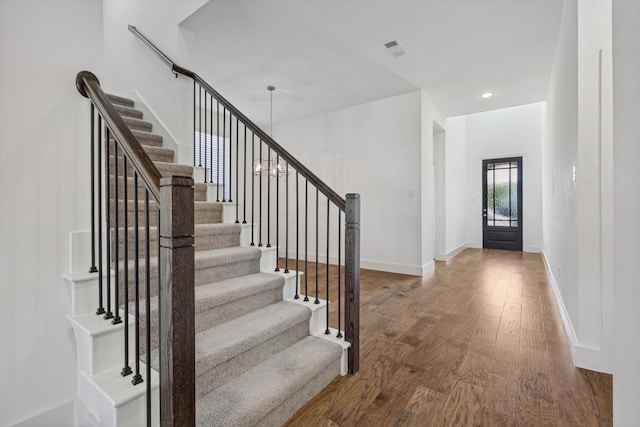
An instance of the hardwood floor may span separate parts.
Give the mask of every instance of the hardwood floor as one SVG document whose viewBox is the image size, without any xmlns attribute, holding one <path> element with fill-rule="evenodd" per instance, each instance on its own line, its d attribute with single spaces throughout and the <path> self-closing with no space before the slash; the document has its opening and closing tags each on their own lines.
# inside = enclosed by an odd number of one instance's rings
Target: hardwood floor
<svg viewBox="0 0 640 427">
<path fill-rule="evenodd" d="M 447 263 L 437 262 L 435 272 L 427 278 L 364 270 L 361 274 L 361 370 L 356 374 L 337 378 L 293 417 L 286 426 L 612 426 L 612 376 L 574 368 L 562 321 L 539 254 L 493 250 L 468 249 Z M 335 268 L 330 268 L 330 300 L 336 298 Z M 310 294 L 315 295 L 315 265 L 309 265 Z M 325 288 L 326 268 L 318 265 L 320 288 Z"/>
</svg>

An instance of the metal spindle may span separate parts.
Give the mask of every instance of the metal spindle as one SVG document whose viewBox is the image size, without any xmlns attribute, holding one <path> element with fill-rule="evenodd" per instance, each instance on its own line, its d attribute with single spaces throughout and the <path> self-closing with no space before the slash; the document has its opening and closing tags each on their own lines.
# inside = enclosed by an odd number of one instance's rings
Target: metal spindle
<svg viewBox="0 0 640 427">
<path fill-rule="evenodd" d="M 128 261 L 129 257 L 128 248 L 128 185 L 127 170 L 128 172 L 127 157 L 123 151 L 123 188 L 124 210 L 124 284 L 123 288 L 124 300 L 124 354 L 124 366 L 121 372 L 121 376 L 126 376 L 132 373 L 131 367 L 129 365 L 129 337 L 128 316 L 129 312 L 128 307 L 128 296 L 129 274 L 128 269 L 129 265 Z"/>
<path fill-rule="evenodd" d="M 239 147 L 239 120 L 236 119 L 236 220 L 235 222 L 236 224 L 240 223 L 239 218 L 239 208 L 238 204 L 239 200 Z"/>
<path fill-rule="evenodd" d="M 196 82 L 197 81 L 193 80 L 193 133 L 193 165 L 196 166 L 197 162 L 196 139 L 196 108 L 197 110 L 196 103 Z"/>
<path fill-rule="evenodd" d="M 213 98 L 210 94 L 209 99 L 210 97 L 210 118 L 211 134 L 209 137 L 209 146 L 208 144 L 209 152 L 209 183 L 213 183 L 213 139 L 214 141 L 213 134 Z M 207 178 L 205 174 L 205 183 Z M 217 140 L 217 134 L 216 136 L 216 142 Z"/>
<path fill-rule="evenodd" d="M 285 164 L 285 171 L 284 171 L 286 179 L 285 192 L 286 197 L 285 198 L 285 268 L 284 273 L 289 274 L 289 267 L 288 269 L 289 262 L 289 202 L 289 188 L 288 161 Z"/>
<path fill-rule="evenodd" d="M 207 93 L 205 89 L 204 100 L 204 133 L 202 128 L 200 128 L 198 133 L 201 149 L 204 144 L 204 150 L 205 155 L 204 164 L 204 183 L 208 182 L 207 181 L 207 171 L 210 170 L 211 164 L 207 164 L 207 158 L 206 154 L 207 150 L 207 137 L 209 129 L 208 130 L 207 113 Z M 200 106 L 200 111 L 203 112 L 202 106 Z"/>
<path fill-rule="evenodd" d="M 114 244 L 115 254 L 115 263 L 114 261 L 115 271 L 114 298 L 114 317 L 111 323 L 115 325 L 123 322 L 122 321 L 119 311 L 119 291 L 120 281 L 119 266 L 120 262 L 119 253 L 119 210 L 119 192 L 118 188 L 119 184 L 118 165 L 118 143 L 114 140 L 114 177 L 115 185 L 114 183 L 115 204 L 114 208 L 115 212 L 114 218 L 115 246 Z M 126 176 L 123 177 L 126 181 Z"/>
<path fill-rule="evenodd" d="M 314 303 L 319 304 L 320 302 L 318 297 L 319 291 L 319 277 L 318 273 L 319 261 L 319 191 L 316 186 L 316 211 L 315 226 L 316 230 L 315 237 L 315 250 L 316 254 L 315 265 L 315 299 Z"/>
<path fill-rule="evenodd" d="M 338 296 L 338 331 L 336 337 L 341 339 L 343 336 L 341 332 L 341 211 L 342 210 L 338 209 L 338 219 L 337 223 L 338 233 L 338 238 L 337 242 L 338 248 L 338 273 L 337 271 L 338 279 L 338 286 L 337 290 Z"/>
<path fill-rule="evenodd" d="M 244 156 L 243 169 L 244 167 L 243 182 L 244 189 L 243 196 L 243 224 L 247 223 L 246 219 L 247 199 L 247 128 L 248 127 L 244 126 L 244 150 L 243 152 Z M 253 237 L 252 240 L 253 243 Z"/>
<path fill-rule="evenodd" d="M 275 175 L 276 181 L 276 201 L 275 205 L 276 217 L 276 251 L 279 252 L 279 209 L 280 205 L 279 200 L 279 183 L 280 179 L 279 162 L 279 155 L 276 153 Z M 277 252 L 276 256 L 276 260 L 275 271 L 278 272 L 280 271 L 279 264 L 279 257 Z"/>
<path fill-rule="evenodd" d="M 198 116 L 199 118 L 198 123 L 199 125 L 197 131 L 198 134 L 201 135 L 202 125 L 202 88 L 199 84 L 198 88 L 199 96 L 199 101 Z M 200 154 L 198 167 L 202 167 L 203 149 L 202 138 L 199 138 L 200 146 Z M 206 179 L 206 174 L 205 176 L 205 181 Z M 205 119 L 206 121 L 206 117 L 205 115 Z M 194 134 L 195 136 L 195 131 Z"/>
<path fill-rule="evenodd" d="M 216 184 L 216 202 L 220 202 L 219 192 L 220 188 L 220 142 L 219 123 L 220 125 L 219 108 L 220 104 L 217 100 L 216 121 L 216 148 L 217 152 L 216 163 L 216 173 L 217 177 Z"/>
<path fill-rule="evenodd" d="M 305 180 L 305 294 L 304 301 L 307 302 L 309 301 L 308 294 L 308 278 L 309 274 L 308 265 L 308 180 Z"/>
<path fill-rule="evenodd" d="M 145 201 L 144 205 L 145 221 L 145 280 L 145 290 L 146 310 L 145 315 L 146 319 L 146 376 L 147 380 L 146 389 L 146 400 L 147 422 L 147 426 L 150 427 L 152 419 L 151 412 L 151 364 L 151 306 L 150 302 L 151 288 L 150 263 L 150 226 L 149 203 L 149 191 L 145 188 Z"/>
<path fill-rule="evenodd" d="M 232 148 L 233 134 L 232 129 L 233 131 L 233 117 L 231 112 L 229 112 L 229 139 L 228 137 L 229 143 L 229 162 L 228 160 L 229 166 L 228 181 L 229 197 L 228 202 L 231 203 L 233 202 L 232 197 L 233 191 L 232 186 L 233 188 L 233 180 L 232 182 L 233 170 L 232 166 L 233 164 L 232 155 L 233 151 Z M 225 182 L 227 182 L 226 175 L 225 177 Z M 236 136 L 237 138 L 237 133 Z"/>
<path fill-rule="evenodd" d="M 259 239 L 258 247 L 263 247 L 262 240 L 262 182 L 263 181 L 262 176 L 262 141 L 260 138 L 259 145 L 259 152 L 260 172 L 258 176 L 259 182 L 259 220 L 258 241 Z"/>
<path fill-rule="evenodd" d="M 299 238 L 299 179 L 298 172 L 296 169 L 296 278 L 295 285 L 296 283 L 295 294 L 294 299 L 299 299 Z"/>
<path fill-rule="evenodd" d="M 105 153 L 105 165 L 106 187 L 106 193 L 107 195 L 105 204 L 106 220 L 106 266 L 107 264 L 106 273 L 106 311 L 103 319 L 109 319 L 113 317 L 111 309 L 111 227 L 111 182 L 110 167 L 111 147 L 110 134 L 108 128 L 105 131 L 106 146 Z M 117 201 L 117 195 L 113 197 Z"/>
<path fill-rule="evenodd" d="M 226 197 L 227 180 L 226 169 L 226 111 L 227 111 L 225 106 L 223 109 L 223 133 L 222 142 L 223 146 L 222 153 L 222 174 L 223 186 L 222 203 L 227 202 Z"/>
<path fill-rule="evenodd" d="M 98 307 L 95 314 L 99 315 L 104 314 L 105 310 L 103 306 L 103 276 L 105 272 L 109 272 L 108 268 L 105 269 L 103 265 L 103 245 L 102 202 L 102 146 L 103 142 L 102 137 L 102 122 L 100 116 L 98 118 L 98 149 L 97 162 L 98 170 L 97 174 L 98 180 L 98 193 L 97 197 L 98 205 L 98 265 L 99 269 L 98 282 Z M 93 111 L 92 113 L 92 122 L 93 120 Z M 107 199 L 109 196 L 107 193 Z"/>
<path fill-rule="evenodd" d="M 132 380 L 132 384 L 136 385 L 143 382 L 142 376 L 140 373 L 140 309 L 139 304 L 140 300 L 139 283 L 139 217 L 139 209 L 138 204 L 139 200 L 138 195 L 138 173 L 134 171 L 134 226 L 135 230 L 134 251 L 135 289 L 135 310 L 134 314 L 135 322 L 134 334 L 135 344 L 135 357 L 134 361 L 135 365 L 135 374 Z"/>
<path fill-rule="evenodd" d="M 271 247 L 270 240 L 270 188 L 271 169 L 270 171 L 271 166 L 270 162 L 271 156 L 271 148 L 272 147 L 268 146 L 268 150 L 267 163 L 268 166 L 267 171 L 267 243 L 266 247 Z"/>
<path fill-rule="evenodd" d="M 330 293 L 329 278 L 330 266 L 329 259 L 330 237 L 330 201 L 327 197 L 327 227 L 326 234 L 327 232 L 326 241 L 326 326 L 325 335 L 330 335 L 329 324 L 329 311 Z"/>
<path fill-rule="evenodd" d="M 255 192 L 255 180 L 253 166 L 253 162 L 255 158 L 255 135 L 252 130 L 252 159 L 251 182 L 251 191 L 252 195 L 251 200 L 251 241 L 250 246 L 255 246 L 254 235 L 255 222 L 254 219 Z"/>
<path fill-rule="evenodd" d="M 96 244 L 95 240 L 95 206 L 96 202 L 95 197 L 95 161 L 96 163 L 95 154 L 95 141 L 94 118 L 94 107 L 92 103 L 90 110 L 91 118 L 90 163 L 90 170 L 91 178 L 90 182 L 91 212 L 91 265 L 88 271 L 92 273 L 98 272 L 95 260 L 96 256 L 95 251 Z"/>
</svg>

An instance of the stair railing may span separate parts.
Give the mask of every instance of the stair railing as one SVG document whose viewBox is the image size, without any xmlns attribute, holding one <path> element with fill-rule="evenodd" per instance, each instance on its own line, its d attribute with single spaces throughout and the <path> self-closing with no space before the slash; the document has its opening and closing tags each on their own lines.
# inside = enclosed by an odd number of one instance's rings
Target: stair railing
<svg viewBox="0 0 640 427">
<path fill-rule="evenodd" d="M 216 184 L 216 201 L 235 205 L 235 223 L 251 224 L 251 246 L 272 247 L 272 229 L 274 227 L 276 251 L 284 240 L 284 260 L 275 264 L 274 270 L 290 275 L 290 266 L 295 267 L 296 281 L 295 298 L 320 304 L 320 296 L 331 302 L 333 314 L 326 305 L 326 335 L 332 334 L 349 342 L 348 370 L 354 374 L 359 368 L 360 217 L 360 194 L 347 194 L 344 199 L 222 96 L 197 74 L 176 64 L 133 26 L 129 25 L 128 29 L 157 54 L 176 76 L 180 75 L 193 79 L 193 96 L 194 166 L 205 168 L 205 183 Z M 318 269 L 321 262 L 325 262 L 324 274 Z M 304 279 L 298 273 L 304 264 Z M 326 236 L 320 236 L 320 229 L 326 229 Z M 344 241 L 341 234 L 344 214 Z M 284 228 L 280 217 L 284 209 Z M 204 142 L 198 135 L 208 135 Z M 331 234 L 337 234 L 335 240 L 331 239 Z M 321 291 L 321 277 L 325 283 Z"/>
<path fill-rule="evenodd" d="M 146 384 L 146 417 L 148 426 L 156 423 L 158 412 L 162 426 L 195 426 L 195 340 L 194 309 L 194 197 L 193 178 L 181 176 L 163 177 L 102 89 L 95 75 L 86 70 L 77 74 L 76 85 L 79 92 L 90 100 L 91 134 L 91 231 L 92 247 L 90 272 L 98 273 L 98 307 L 95 313 L 115 325 L 123 324 L 124 346 L 122 376 L 131 376 L 132 387 Z M 152 408 L 152 354 L 158 343 L 160 408 Z M 151 319 L 151 299 L 158 296 L 159 326 Z M 151 232 L 155 221 L 157 247 L 152 247 Z M 141 358 L 145 358 L 145 372 L 141 372 Z M 142 314 L 139 306 L 143 299 L 146 306 Z M 129 259 L 133 259 L 134 267 L 130 270 Z M 133 241 L 133 249 L 128 245 L 131 237 Z M 157 250 L 156 260 L 150 253 Z M 146 335 L 141 343 L 141 331 Z M 130 190 L 135 194 L 129 201 Z M 159 334 L 152 337 L 152 329 Z M 129 336 L 132 329 L 134 338 Z M 130 351 L 131 340 L 134 348 Z"/>
</svg>

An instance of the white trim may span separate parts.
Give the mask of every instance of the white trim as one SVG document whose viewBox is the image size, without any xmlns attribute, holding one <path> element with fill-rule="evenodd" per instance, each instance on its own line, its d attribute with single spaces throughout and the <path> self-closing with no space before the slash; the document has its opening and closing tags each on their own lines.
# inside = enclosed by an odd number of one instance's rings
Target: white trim
<svg viewBox="0 0 640 427">
<path fill-rule="evenodd" d="M 574 362 L 576 361 L 576 348 L 578 345 L 578 341 L 568 313 L 561 294 L 556 280 L 548 263 L 546 255 L 544 251 L 542 251 L 542 256 L 548 278 L 555 296 L 557 306 L 560 312 L 562 318 L 569 343 L 570 349 Z"/>
<path fill-rule="evenodd" d="M 464 244 L 450 251 L 446 254 L 446 261 L 449 261 L 466 249 L 468 247 L 467 244 Z"/>
<path fill-rule="evenodd" d="M 528 246 L 525 248 L 523 248 L 523 252 L 534 253 L 542 253 L 543 251 L 544 250 L 540 247 L 536 246 Z"/>
<path fill-rule="evenodd" d="M 360 267 L 364 269 L 419 276 L 422 276 L 431 272 L 434 270 L 434 262 L 432 261 L 422 266 L 418 266 L 392 263 L 360 259 Z M 289 262 L 294 264 L 290 264 L 292 268 L 295 268 L 296 253 L 289 251 Z M 329 256 L 329 265 L 337 265 L 337 257 L 333 256 Z M 326 255 L 318 255 L 318 263 L 326 263 L 327 258 Z M 309 253 L 308 256 L 309 261 L 315 262 L 317 256 L 313 253 Z M 278 252 L 278 257 L 285 258 L 287 252 L 281 249 Z M 299 253 L 301 263 L 303 261 L 304 253 Z M 341 259 L 341 265 L 344 265 L 344 256 Z"/>
</svg>

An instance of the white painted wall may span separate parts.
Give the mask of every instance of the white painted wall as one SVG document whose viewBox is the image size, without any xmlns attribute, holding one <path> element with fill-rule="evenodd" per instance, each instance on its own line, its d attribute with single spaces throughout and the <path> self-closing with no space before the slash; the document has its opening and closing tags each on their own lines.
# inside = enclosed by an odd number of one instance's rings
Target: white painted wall
<svg viewBox="0 0 640 427">
<path fill-rule="evenodd" d="M 274 136 L 279 143 L 338 193 L 343 196 L 347 193 L 361 193 L 361 267 L 412 274 L 422 274 L 421 247 L 421 235 L 415 231 L 421 228 L 421 173 L 420 166 L 421 134 L 421 92 L 410 93 L 274 126 Z M 321 225 L 326 215 L 326 202 L 320 199 Z M 315 238 L 311 235 L 309 253 L 315 253 Z M 330 256 L 337 256 L 337 248 L 331 248 Z M 312 199 L 310 206 L 315 213 L 315 203 Z M 295 241 L 293 236 L 289 247 L 294 248 Z M 294 209 L 293 199 L 289 208 Z M 313 221 L 310 229 L 315 230 Z M 315 190 L 311 195 L 315 198 Z M 320 248 L 321 254 L 326 253 Z"/>
<path fill-rule="evenodd" d="M 139 0 L 135 1 L 121 0 L 111 0 L 104 3 L 104 43 L 105 71 L 103 76 L 97 76 L 112 93 L 125 96 L 136 94 L 145 101 L 153 113 L 178 145 L 178 160 L 188 165 L 193 159 L 192 143 L 193 139 L 193 80 L 183 77 L 176 78 L 166 64 L 148 47 L 127 29 L 129 24 L 135 26 L 168 56 L 179 65 L 198 71 L 190 45 L 190 32 L 179 25 L 182 20 L 209 0 Z"/>
<path fill-rule="evenodd" d="M 515 107 L 474 114 L 466 116 L 466 165 L 467 199 L 466 210 L 467 244 L 471 247 L 482 247 L 482 160 L 486 159 L 519 156 L 523 156 L 523 251 L 540 252 L 542 245 L 542 212 L 541 208 L 542 178 L 542 158 L 541 154 L 542 140 L 542 124 L 543 102 Z"/>
<path fill-rule="evenodd" d="M 640 182 L 640 169 L 637 164 L 640 157 L 640 84 L 640 2 L 633 0 L 613 0 L 613 26 L 614 120 L 614 163 L 615 167 L 614 218 L 615 269 L 614 284 L 614 338 L 613 367 L 614 425 L 622 427 L 640 425 L 640 387 L 640 368 L 637 361 L 640 350 L 640 309 L 638 311 L 640 266 L 638 259 L 640 252 L 640 225 L 637 213 L 640 209 L 640 192 L 637 187 Z"/>
<path fill-rule="evenodd" d="M 466 127 L 466 116 L 447 118 L 446 123 L 447 128 L 445 145 L 446 155 L 446 188 L 445 192 L 446 204 L 446 250 L 447 258 L 450 258 L 466 247 L 466 227 L 465 204 L 467 200 L 466 193 L 467 189 L 466 161 L 466 140 L 467 136 Z"/>
<path fill-rule="evenodd" d="M 435 213 L 434 246 L 434 260 L 446 261 L 446 181 L 445 177 L 446 173 L 446 146 L 445 148 L 446 133 L 438 124 L 434 122 L 433 147 L 434 187 L 434 209 Z"/>
<path fill-rule="evenodd" d="M 421 264 L 422 274 L 432 271 L 434 267 L 435 249 L 434 245 L 435 227 L 435 214 L 434 210 L 435 202 L 434 162 L 433 155 L 434 123 L 446 132 L 446 120 L 444 116 L 428 95 L 424 89 L 421 93 L 421 132 L 420 171 L 421 179 L 420 184 L 421 208 Z"/>
<path fill-rule="evenodd" d="M 0 426 L 11 425 L 73 400 L 76 386 L 75 342 L 64 316 L 70 311 L 70 301 L 61 275 L 69 270 L 69 231 L 89 226 L 88 204 L 89 104 L 75 89 L 75 77 L 78 71 L 87 69 L 100 73 L 102 69 L 102 0 L 18 0 L 0 2 L 0 154 L 0 184 L 2 191 L 0 210 Z"/>
<path fill-rule="evenodd" d="M 566 314 L 565 324 L 570 342 L 575 346 L 575 327 L 569 319 L 578 319 L 578 268 L 577 187 L 573 180 L 573 167 L 578 163 L 578 35 L 577 0 L 566 0 L 564 6 L 563 15 L 552 68 L 548 93 L 546 132 L 543 147 L 543 213 L 544 257 L 552 275 L 552 284 L 557 290 L 560 296 L 557 300 L 561 312 Z"/>
<path fill-rule="evenodd" d="M 558 303 L 565 318 L 565 324 L 573 349 L 576 366 L 607 372 L 611 372 L 612 330 L 612 238 L 610 196 L 612 186 L 611 131 L 609 126 L 611 111 L 609 90 L 610 86 L 611 4 L 610 0 L 566 0 L 549 90 L 548 119 L 548 132 L 544 148 L 545 166 L 544 200 L 545 220 L 545 257 L 557 291 Z M 575 183 L 573 177 L 573 166 L 577 169 Z"/>
</svg>

